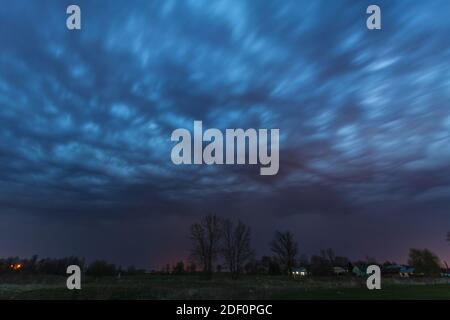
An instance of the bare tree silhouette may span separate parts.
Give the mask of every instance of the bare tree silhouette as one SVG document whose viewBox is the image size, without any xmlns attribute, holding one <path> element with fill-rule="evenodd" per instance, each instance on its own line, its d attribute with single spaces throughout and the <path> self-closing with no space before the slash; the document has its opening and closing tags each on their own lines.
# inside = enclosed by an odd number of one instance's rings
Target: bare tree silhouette
<svg viewBox="0 0 450 320">
<path fill-rule="evenodd" d="M 295 263 L 295 258 L 297 254 L 298 248 L 297 244 L 294 240 L 293 234 L 291 232 L 287 231 L 284 233 L 277 231 L 274 238 L 270 244 L 271 249 L 274 254 L 279 261 L 282 267 L 284 272 L 291 274 Z"/>
<path fill-rule="evenodd" d="M 203 267 L 203 272 L 211 276 L 213 270 L 212 269 L 213 264 L 216 260 L 219 252 L 220 246 L 221 229 L 220 228 L 220 219 L 214 215 L 207 215 L 201 219 L 201 221 L 192 225 L 190 229 L 190 238 L 193 244 L 191 252 L 191 258 Z"/>
<path fill-rule="evenodd" d="M 225 261 L 231 274 L 233 279 L 237 279 L 242 271 L 245 263 L 252 257 L 254 253 L 250 246 L 250 227 L 247 226 L 240 221 L 235 224 L 228 219 L 223 221 L 222 233 L 223 235 L 222 253 Z"/>
</svg>

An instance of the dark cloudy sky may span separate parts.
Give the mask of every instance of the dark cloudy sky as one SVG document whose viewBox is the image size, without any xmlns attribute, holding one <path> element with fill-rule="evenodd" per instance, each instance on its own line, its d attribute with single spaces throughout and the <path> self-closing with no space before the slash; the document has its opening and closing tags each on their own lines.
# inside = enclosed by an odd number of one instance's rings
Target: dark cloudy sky
<svg viewBox="0 0 450 320">
<path fill-rule="evenodd" d="M 445 233 L 450 230 L 450 1 L 245 1 L 241 0 L 87 1 L 18 1 L 2 2 L 0 16 L 0 255 L 80 256 L 107 259 L 119 264 L 157 267 L 189 255 L 188 227 L 206 212 L 241 219 L 252 226 L 253 243 L 259 255 L 268 254 L 268 244 L 276 228 L 295 232 L 301 253 L 312 254 L 327 246 L 354 259 L 368 256 L 405 262 L 409 247 L 428 247 L 450 262 L 450 247 L 445 241 Z M 259 166 L 175 166 L 170 159 L 172 130 L 182 127 L 192 128 L 194 120 L 203 120 L 204 127 L 231 128 L 280 128 L 280 170 L 277 176 L 259 176 Z M 82 31 L 66 30 L 66 6 L 76 2 L 82 9 Z M 366 30 L 366 7 L 376 2 L 382 9 L 382 31 Z"/>
</svg>

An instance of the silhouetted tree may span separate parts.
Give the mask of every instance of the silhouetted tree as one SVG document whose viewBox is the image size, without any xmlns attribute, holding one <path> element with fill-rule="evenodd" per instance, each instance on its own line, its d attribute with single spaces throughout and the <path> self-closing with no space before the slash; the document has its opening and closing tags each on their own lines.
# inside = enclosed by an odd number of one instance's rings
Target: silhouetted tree
<svg viewBox="0 0 450 320">
<path fill-rule="evenodd" d="M 267 256 L 263 256 L 261 259 L 261 263 L 263 267 L 264 273 L 271 275 L 280 275 L 281 273 L 281 269 L 279 264 L 276 260 L 271 257 Z"/>
<path fill-rule="evenodd" d="M 332 266 L 337 266 L 341 267 L 346 268 L 350 262 L 349 258 L 342 256 L 336 256 L 334 260 L 334 265 Z"/>
<path fill-rule="evenodd" d="M 129 275 L 135 275 L 136 273 L 136 267 L 134 265 L 130 265 L 127 269 L 126 274 Z M 122 273 L 123 271 L 122 272 L 121 268 L 119 268 L 118 272 Z"/>
<path fill-rule="evenodd" d="M 309 265 L 309 259 L 307 255 L 306 254 L 302 254 L 299 258 L 298 261 L 298 265 L 301 266 L 305 267 Z"/>
<path fill-rule="evenodd" d="M 329 248 L 325 250 L 323 249 L 320 250 L 320 255 L 312 255 L 310 265 L 310 270 L 313 275 L 323 276 L 334 275 L 334 271 L 333 267 L 340 267 L 345 268 L 348 272 L 349 264 L 349 259 L 345 257 L 341 256 L 336 256 L 333 249 Z"/>
<path fill-rule="evenodd" d="M 440 261 L 438 257 L 428 249 L 419 250 L 421 249 L 410 249 L 409 255 L 408 264 L 412 266 L 416 269 L 416 273 L 425 275 L 430 276 L 435 276 L 440 274 Z"/>
<path fill-rule="evenodd" d="M 270 244 L 271 249 L 280 263 L 282 267 L 284 272 L 286 272 L 290 275 L 295 264 L 295 258 L 297 254 L 298 248 L 297 244 L 294 240 L 293 234 L 288 231 L 284 233 L 277 231 L 274 238 Z"/>
<path fill-rule="evenodd" d="M 49 274 L 66 275 L 66 270 L 69 265 L 78 265 L 82 270 L 84 267 L 84 260 L 77 257 L 67 257 L 59 259 L 46 258 L 39 261 L 35 263 L 36 272 L 43 274 Z"/>
<path fill-rule="evenodd" d="M 128 275 L 141 275 L 146 273 L 145 269 L 137 269 L 134 265 L 130 265 L 127 269 L 125 273 Z M 117 271 L 117 273 L 121 273 L 120 274 L 124 273 L 123 270 L 122 271 L 120 267 Z"/>
<path fill-rule="evenodd" d="M 175 274 L 180 275 L 178 274 L 183 274 L 185 272 L 185 268 L 184 263 L 183 261 L 178 261 L 180 262 L 177 262 L 175 266 L 173 268 L 172 273 Z"/>
<path fill-rule="evenodd" d="M 24 261 L 24 271 L 33 273 L 37 272 L 38 257 L 37 255 L 33 255 L 31 259 Z"/>
<path fill-rule="evenodd" d="M 252 257 L 254 253 L 250 246 L 250 228 L 240 221 L 235 224 L 228 219 L 223 221 L 222 226 L 222 246 L 221 251 L 226 264 L 234 280 L 242 273 L 245 263 Z"/>
<path fill-rule="evenodd" d="M 192 225 L 190 229 L 190 237 L 193 246 L 191 250 L 191 258 L 203 267 L 203 272 L 211 276 L 213 270 L 212 269 L 213 264 L 217 259 L 220 247 L 220 240 L 221 234 L 220 225 L 220 221 L 218 217 L 214 215 L 209 215 L 202 218 L 200 222 Z"/>
<path fill-rule="evenodd" d="M 193 262 L 191 262 L 188 267 L 187 270 L 188 272 L 194 274 L 192 273 L 196 273 L 197 269 L 196 271 L 196 264 Z"/>
<path fill-rule="evenodd" d="M 250 274 L 255 274 L 262 273 L 261 270 L 258 269 L 259 266 L 257 261 L 253 259 L 251 260 L 245 264 L 244 269 L 245 273 Z"/>
<path fill-rule="evenodd" d="M 114 264 L 110 264 L 107 262 L 102 260 L 98 260 L 93 262 L 92 262 L 87 269 L 86 274 L 96 277 L 109 276 L 114 276 L 116 273 L 116 268 Z"/>
<path fill-rule="evenodd" d="M 325 253 L 326 252 L 325 250 L 321 250 L 321 254 L 319 255 L 312 255 L 310 261 L 310 271 L 312 275 L 317 276 L 325 276 L 332 275 L 333 273 L 333 265 Z"/>
<path fill-rule="evenodd" d="M 321 255 L 324 260 L 329 262 L 332 266 L 334 264 L 335 260 L 335 254 L 333 249 L 331 248 L 329 248 L 325 250 L 323 249 L 321 249 Z"/>
<path fill-rule="evenodd" d="M 376 259 L 367 255 L 366 256 L 366 263 L 369 265 L 376 265 L 380 264 L 376 261 Z"/>
</svg>

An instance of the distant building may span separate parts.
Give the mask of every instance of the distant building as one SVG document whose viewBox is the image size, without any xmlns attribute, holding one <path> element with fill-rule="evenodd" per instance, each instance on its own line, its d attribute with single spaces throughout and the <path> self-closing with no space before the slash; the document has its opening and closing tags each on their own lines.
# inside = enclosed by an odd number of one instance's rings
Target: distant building
<svg viewBox="0 0 450 320">
<path fill-rule="evenodd" d="M 303 277 L 308 275 L 308 272 L 306 268 L 302 267 L 297 267 L 299 268 L 294 268 L 292 271 L 292 276 L 295 277 Z"/>
<path fill-rule="evenodd" d="M 450 278 L 450 269 L 444 268 L 442 268 L 441 271 L 441 277 Z"/>
<path fill-rule="evenodd" d="M 382 268 L 382 274 L 388 276 L 398 276 L 400 272 L 400 271 L 404 266 L 396 264 L 392 264 L 388 265 L 384 265 Z"/>
<path fill-rule="evenodd" d="M 368 265 L 362 264 L 357 264 L 359 265 L 354 265 L 353 270 L 352 268 L 352 273 L 356 275 L 357 276 L 364 277 L 362 276 L 367 276 L 367 271 Z"/>
<path fill-rule="evenodd" d="M 399 273 L 400 277 L 404 278 L 408 278 L 414 275 L 415 273 L 415 268 L 408 266 L 403 266 L 399 271 Z"/>
<path fill-rule="evenodd" d="M 348 270 L 340 266 L 337 266 L 333 267 L 333 273 L 336 275 L 343 275 L 348 273 Z"/>
</svg>

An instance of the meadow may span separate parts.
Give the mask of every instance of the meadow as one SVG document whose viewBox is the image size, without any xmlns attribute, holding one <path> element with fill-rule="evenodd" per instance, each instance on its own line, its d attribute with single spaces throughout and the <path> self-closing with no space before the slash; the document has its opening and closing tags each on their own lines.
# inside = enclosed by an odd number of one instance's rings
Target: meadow
<svg viewBox="0 0 450 320">
<path fill-rule="evenodd" d="M 18 276 L 0 276 L 0 299 L 89 299 L 193 299 L 289 299 L 389 299 L 441 299 L 450 300 L 450 279 L 406 279 L 390 278 L 382 280 L 382 290 L 367 290 L 364 279 L 351 276 L 295 279 L 281 276 L 244 276 L 237 280 L 231 280 L 227 275 L 216 275 L 211 279 L 207 279 L 201 276 L 191 275 L 147 275 L 125 276 L 120 279 L 114 277 L 92 278 L 88 277 L 84 278 L 81 290 L 67 290 L 66 285 L 66 278 L 57 276 L 16 275 Z"/>
</svg>

